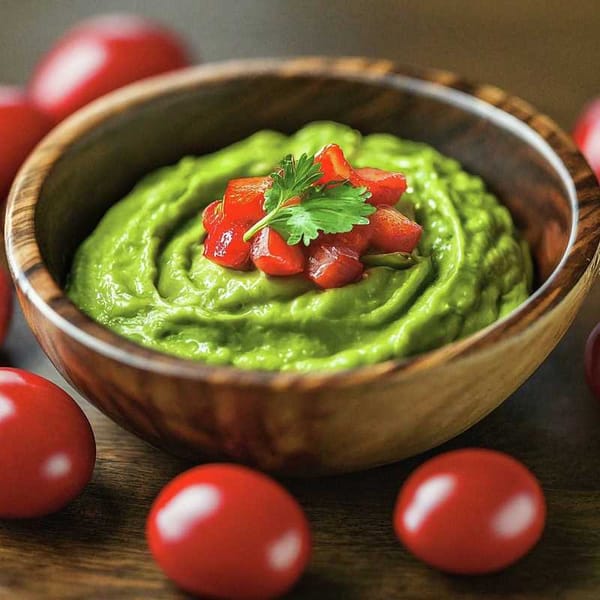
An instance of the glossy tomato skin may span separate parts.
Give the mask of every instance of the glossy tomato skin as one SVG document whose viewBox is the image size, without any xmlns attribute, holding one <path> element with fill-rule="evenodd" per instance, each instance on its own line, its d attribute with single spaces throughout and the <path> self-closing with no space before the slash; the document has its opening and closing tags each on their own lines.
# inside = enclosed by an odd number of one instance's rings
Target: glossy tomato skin
<svg viewBox="0 0 600 600">
<path fill-rule="evenodd" d="M 44 516 L 60 509 L 80 494 L 91 478 L 95 461 L 95 444 L 92 430 L 83 412 L 69 395 L 60 388 L 42 377 L 19 369 L 0 368 L 0 480 L 0 518 L 28 518 Z"/>
<path fill-rule="evenodd" d="M 0 267 L 0 344 L 2 344 L 6 338 L 11 320 L 13 309 L 13 305 L 12 282 L 9 274 L 7 270 Z"/>
<path fill-rule="evenodd" d="M 289 245 L 278 232 L 268 227 L 266 227 L 257 233 L 252 241 L 251 256 L 252 261 L 256 267 L 268 275 L 275 276 L 289 276 L 302 273 L 305 265 L 305 257 L 299 245 Z"/>
<path fill-rule="evenodd" d="M 333 246 L 349 248 L 360 255 L 367 251 L 371 241 L 371 237 L 372 229 L 367 225 L 355 225 L 350 232 L 331 234 L 325 234 L 321 233 L 318 238 L 316 243 L 325 246 Z"/>
<path fill-rule="evenodd" d="M 265 475 L 244 467 L 228 464 L 210 464 L 191 469 L 177 477 L 160 492 L 149 513 L 147 524 L 147 539 L 152 554 L 166 575 L 186 591 L 205 597 L 233 600 L 275 598 L 289 590 L 301 575 L 310 557 L 310 535 L 308 522 L 296 500 L 277 483 Z"/>
<path fill-rule="evenodd" d="M 349 180 L 353 173 L 353 169 L 345 158 L 342 148 L 336 144 L 329 144 L 322 148 L 315 156 L 315 163 L 319 164 L 323 175 L 316 183 L 321 184 L 336 181 Z"/>
<path fill-rule="evenodd" d="M 202 221 L 205 231 L 208 231 L 212 229 L 223 219 L 222 204 L 222 200 L 217 200 L 207 205 L 202 214 Z"/>
<path fill-rule="evenodd" d="M 317 246 L 309 249 L 306 272 L 309 279 L 322 289 L 329 289 L 343 286 L 358 280 L 364 271 L 364 265 L 360 260 L 357 252 L 351 249 L 340 246 Z"/>
<path fill-rule="evenodd" d="M 422 227 L 418 224 L 408 218 L 393 207 L 385 205 L 377 206 L 376 212 L 369 216 L 371 232 L 370 240 L 373 248 L 385 252 L 412 252 L 417 246 L 422 234 Z"/>
<path fill-rule="evenodd" d="M 589 336 L 586 343 L 585 352 L 585 369 L 587 382 L 590 388 L 597 398 L 600 399 L 600 323 L 598 323 Z"/>
<path fill-rule="evenodd" d="M 0 87 L 0 203 L 4 201 L 7 196 L 13 180 L 22 163 L 34 147 L 51 128 L 52 124 L 51 120 L 32 103 L 18 87 Z"/>
<path fill-rule="evenodd" d="M 403 174 L 395 172 L 390 172 L 375 168 L 357 168 L 351 177 L 351 183 L 355 186 L 364 186 L 371 192 L 371 196 L 367 201 L 374 205 L 393 205 L 397 203 L 407 187 L 405 178 Z"/>
<path fill-rule="evenodd" d="M 139 16 L 120 14 L 114 14 L 95 17 L 85 21 L 66 33 L 42 60 L 36 68 L 29 87 L 30 95 L 34 102 L 57 123 L 78 109 L 104 94 L 141 79 L 182 68 L 190 64 L 188 52 L 181 40 L 175 35 L 157 23 Z"/>
<path fill-rule="evenodd" d="M 573 131 L 573 137 L 576 143 L 584 155 L 600 181 L 600 98 L 598 98 L 591 102 L 584 108 L 577 121 Z"/>
<path fill-rule="evenodd" d="M 204 240 L 204 256 L 216 263 L 222 266 L 238 270 L 246 270 L 250 268 L 251 264 L 250 259 L 251 243 L 244 241 L 243 236 L 250 226 L 244 223 L 236 222 L 231 223 L 225 220 L 223 220 L 214 225 L 208 232 Z"/>
<path fill-rule="evenodd" d="M 500 570 L 515 562 L 530 550 L 540 538 L 545 524 L 546 509 L 543 493 L 538 482 L 528 469 L 507 454 L 483 449 L 466 449 L 446 453 L 429 460 L 412 473 L 401 489 L 394 511 L 394 527 L 399 538 L 414 555 L 430 565 L 444 571 L 461 574 L 481 574 Z"/>
<path fill-rule="evenodd" d="M 230 221 L 241 221 L 254 223 L 260 220 L 265 214 L 263 208 L 265 191 L 272 185 L 272 180 L 268 177 L 253 177 L 251 178 L 242 178 L 229 181 L 224 194 L 223 201 L 223 213 L 225 218 Z"/>
</svg>

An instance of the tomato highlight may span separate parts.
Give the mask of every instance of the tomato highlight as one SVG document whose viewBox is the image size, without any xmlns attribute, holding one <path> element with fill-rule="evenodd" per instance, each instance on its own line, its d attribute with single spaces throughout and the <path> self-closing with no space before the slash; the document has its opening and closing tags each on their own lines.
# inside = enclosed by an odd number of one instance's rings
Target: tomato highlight
<svg viewBox="0 0 600 600">
<path fill-rule="evenodd" d="M 95 441 L 90 425 L 82 410 L 66 392 L 51 382 L 37 375 L 18 369 L 0 367 L 0 477 L 2 481 L 0 488 L 0 518 L 31 518 L 45 516 L 62 508 L 80 494 L 91 478 L 95 461 Z"/>
<path fill-rule="evenodd" d="M 110 14 L 87 19 L 67 32 L 44 57 L 37 67 L 29 85 L 29 93 L 34 103 L 57 123 L 88 103 L 105 94 L 135 81 L 186 67 L 190 64 L 187 48 L 180 38 L 161 25 L 151 20 L 136 15 Z"/>
<path fill-rule="evenodd" d="M 155 500 L 147 519 L 147 540 L 152 555 L 165 574 L 184 590 L 205 597 L 233 600 L 268 599 L 278 597 L 288 591 L 300 577 L 310 557 L 311 539 L 308 521 L 295 499 L 280 485 L 265 475 L 245 467 L 229 464 L 209 464 L 194 468 L 178 476 L 163 489 Z"/>
<path fill-rule="evenodd" d="M 482 449 L 464 449 L 441 454 L 425 462 L 410 475 L 400 491 L 394 511 L 394 527 L 397 535 L 410 552 L 428 564 L 443 571 L 461 574 L 480 574 L 494 572 L 505 568 L 529 552 L 539 539 L 544 529 L 546 514 L 545 500 L 539 483 L 527 468 L 510 456 L 499 452 Z"/>
<path fill-rule="evenodd" d="M 204 256 L 216 263 L 225 267 L 241 270 L 246 270 L 250 268 L 250 258 L 251 244 L 243 239 L 244 234 L 248 228 L 246 224 L 238 222 L 230 223 L 226 221 L 221 221 L 208 231 L 204 243 Z"/>
</svg>

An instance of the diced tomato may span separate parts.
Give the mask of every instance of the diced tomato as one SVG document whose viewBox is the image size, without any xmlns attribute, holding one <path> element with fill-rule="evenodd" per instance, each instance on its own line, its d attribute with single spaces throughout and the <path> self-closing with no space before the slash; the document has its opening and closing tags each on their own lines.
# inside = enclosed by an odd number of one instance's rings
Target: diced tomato
<svg viewBox="0 0 600 600">
<path fill-rule="evenodd" d="M 364 267 L 359 258 L 358 253 L 353 250 L 347 248 L 334 246 L 316 246 L 311 251 L 308 259 L 307 268 L 307 275 L 315 284 L 324 289 L 341 287 L 358 279 L 363 271 Z"/>
<path fill-rule="evenodd" d="M 240 270 L 246 270 L 250 268 L 250 256 L 251 244 L 243 240 L 244 233 L 247 231 L 248 227 L 247 223 L 235 222 L 234 223 L 222 221 L 209 230 L 204 241 L 204 256 L 216 263 L 222 266 Z"/>
<path fill-rule="evenodd" d="M 323 175 L 317 184 L 322 184 L 331 181 L 349 180 L 352 185 L 367 187 L 372 196 L 368 201 L 374 205 L 386 204 L 391 206 L 397 202 L 406 189 L 406 180 L 403 174 L 369 167 L 365 168 L 354 169 L 346 159 L 341 148 L 335 144 L 331 144 L 324 147 L 315 157 L 315 162 L 320 164 Z"/>
<path fill-rule="evenodd" d="M 268 177 L 254 177 L 231 180 L 228 184 L 223 197 L 223 213 L 228 221 L 235 221 L 256 222 L 262 218 L 265 214 L 263 208 L 265 191 L 271 186 L 272 180 Z"/>
<path fill-rule="evenodd" d="M 325 246 L 333 246 L 344 247 L 352 250 L 361 255 L 368 249 L 371 237 L 371 229 L 369 225 L 357 225 L 349 232 L 334 234 L 319 234 L 318 243 Z"/>
<path fill-rule="evenodd" d="M 216 200 L 209 204 L 204 210 L 202 214 L 202 221 L 204 229 L 208 232 L 219 222 L 221 221 L 223 216 L 222 209 L 222 200 Z"/>
<path fill-rule="evenodd" d="M 315 156 L 315 163 L 319 163 L 324 176 L 315 183 L 321 184 L 333 181 L 337 181 L 350 179 L 353 169 L 346 159 L 341 148 L 336 144 L 329 144 L 319 151 Z"/>
<path fill-rule="evenodd" d="M 422 232 L 421 226 L 408 218 L 391 206 L 384 205 L 380 205 L 375 213 L 369 216 L 371 232 L 371 245 L 376 249 L 385 252 L 412 252 L 419 242 Z"/>
<path fill-rule="evenodd" d="M 305 262 L 305 257 L 299 245 L 289 245 L 278 232 L 266 226 L 253 239 L 251 250 L 251 257 L 252 261 L 256 267 L 268 275 L 277 276 L 287 276 L 300 273 L 304 270 Z"/>
<path fill-rule="evenodd" d="M 356 169 L 350 179 L 351 183 L 355 186 L 365 186 L 371 192 L 371 196 L 367 201 L 374 205 L 394 205 L 400 198 L 406 189 L 406 180 L 403 174 L 395 172 L 390 172 L 375 168 L 364 168 Z"/>
</svg>

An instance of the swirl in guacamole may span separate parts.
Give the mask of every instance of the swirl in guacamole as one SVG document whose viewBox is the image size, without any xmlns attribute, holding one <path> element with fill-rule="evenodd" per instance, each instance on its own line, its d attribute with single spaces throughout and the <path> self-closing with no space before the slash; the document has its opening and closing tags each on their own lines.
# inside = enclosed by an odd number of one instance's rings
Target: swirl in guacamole
<svg viewBox="0 0 600 600">
<path fill-rule="evenodd" d="M 117 333 L 147 347 L 184 358 L 248 369 L 308 371 L 351 368 L 421 353 L 473 333 L 509 313 L 527 298 L 531 285 L 531 261 L 527 245 L 520 240 L 509 213 L 487 189 L 481 179 L 464 171 L 459 163 L 424 144 L 385 134 L 362 135 L 349 127 L 331 122 L 311 123 L 291 136 L 265 130 L 211 155 L 186 158 L 147 176 L 123 199 L 114 205 L 76 252 L 68 283 L 68 295 L 86 314 Z M 404 173 L 409 187 L 401 199 L 424 230 L 418 246 L 419 259 L 398 269 L 393 262 L 367 267 L 362 279 L 341 288 L 321 290 L 303 276 L 269 277 L 259 270 L 237 271 L 223 267 L 203 257 L 202 209 L 221 195 L 231 178 L 267 175 L 285 155 L 313 154 L 331 142 L 339 145 L 354 168 L 371 167 Z"/>
</svg>

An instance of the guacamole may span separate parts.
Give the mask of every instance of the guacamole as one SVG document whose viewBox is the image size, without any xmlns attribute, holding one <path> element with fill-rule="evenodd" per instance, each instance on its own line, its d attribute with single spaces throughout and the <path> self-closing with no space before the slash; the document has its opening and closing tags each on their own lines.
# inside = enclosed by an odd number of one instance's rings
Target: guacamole
<svg viewBox="0 0 600 600">
<path fill-rule="evenodd" d="M 510 312 L 527 298 L 532 283 L 529 250 L 519 239 L 508 211 L 485 187 L 483 180 L 464 171 L 459 163 L 426 145 L 387 134 L 363 135 L 346 126 L 329 121 L 309 124 L 289 137 L 273 131 L 263 131 L 210 155 L 183 158 L 178 164 L 160 169 L 144 178 L 126 197 L 111 208 L 76 253 L 68 283 L 68 296 L 89 316 L 122 336 L 158 351 L 211 364 L 230 365 L 246 369 L 313 371 L 350 368 L 420 353 L 473 333 Z M 423 258 L 407 268 L 368 265 L 362 280 L 337 289 L 319 290 L 302 276 L 272 278 L 257 270 L 243 272 L 224 268 L 203 257 L 201 210 L 222 195 L 227 181 L 236 177 L 267 175 L 285 154 L 314 153 L 328 143 L 338 143 L 353 166 L 378 168 L 405 173 L 409 187 L 400 201 L 411 208 L 424 231 L 418 249 Z"/>
</svg>

